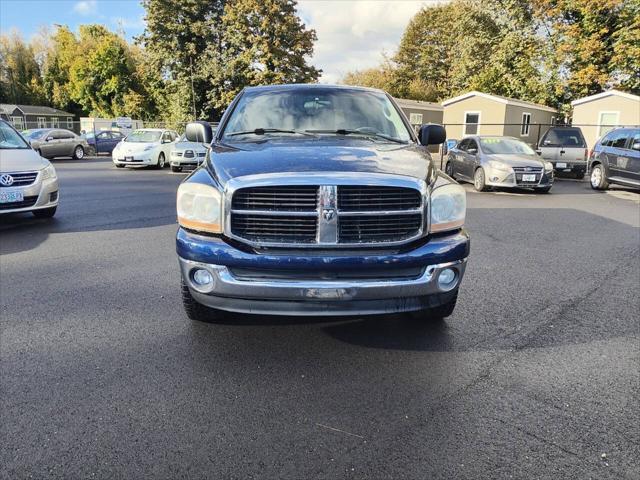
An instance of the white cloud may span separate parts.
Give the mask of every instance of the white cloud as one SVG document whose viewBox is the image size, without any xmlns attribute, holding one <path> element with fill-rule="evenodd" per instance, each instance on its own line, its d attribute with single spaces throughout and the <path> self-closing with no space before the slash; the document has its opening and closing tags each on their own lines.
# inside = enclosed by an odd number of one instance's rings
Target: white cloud
<svg viewBox="0 0 640 480">
<path fill-rule="evenodd" d="M 97 13 L 97 0 L 83 0 L 75 3 L 73 7 L 73 12 L 83 16 L 86 16 Z"/>
<path fill-rule="evenodd" d="M 309 28 L 315 28 L 318 38 L 315 46 L 312 64 L 323 70 L 322 82 L 331 83 L 337 82 L 349 71 L 377 66 L 381 61 L 383 52 L 390 54 L 394 53 L 409 21 L 422 7 L 439 3 L 446 3 L 446 0 L 303 0 L 298 3 L 298 12 Z"/>
</svg>

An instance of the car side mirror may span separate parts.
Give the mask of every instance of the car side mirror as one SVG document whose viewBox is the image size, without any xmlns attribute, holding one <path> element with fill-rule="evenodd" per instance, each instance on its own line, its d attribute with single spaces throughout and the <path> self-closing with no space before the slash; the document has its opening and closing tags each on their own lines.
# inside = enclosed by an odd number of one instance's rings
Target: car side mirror
<svg viewBox="0 0 640 480">
<path fill-rule="evenodd" d="M 46 137 L 45 141 L 48 142 L 52 141 L 53 139 L 53 137 L 49 136 L 50 137 Z"/>
<path fill-rule="evenodd" d="M 536 154 L 541 156 L 542 154 L 542 150 L 540 149 L 539 149 L 535 150 L 535 152 Z"/>
<path fill-rule="evenodd" d="M 427 124 L 421 126 L 419 132 L 419 139 L 421 144 L 425 146 L 432 145 L 438 145 L 444 143 L 446 139 L 446 132 L 445 128 L 441 125 L 435 124 Z"/>
<path fill-rule="evenodd" d="M 634 142 L 632 145 L 631 149 L 633 150 L 640 151 L 640 142 Z"/>
<path fill-rule="evenodd" d="M 187 141 L 209 144 L 212 142 L 213 138 L 212 128 L 208 122 L 200 121 L 195 122 L 191 122 L 186 125 L 185 134 Z"/>
<path fill-rule="evenodd" d="M 476 155 L 478 152 L 477 148 L 471 148 L 467 150 L 467 154 L 468 153 L 472 155 Z"/>
<path fill-rule="evenodd" d="M 171 140 L 169 139 L 162 139 L 162 142 L 160 143 L 164 144 L 171 143 Z"/>
</svg>

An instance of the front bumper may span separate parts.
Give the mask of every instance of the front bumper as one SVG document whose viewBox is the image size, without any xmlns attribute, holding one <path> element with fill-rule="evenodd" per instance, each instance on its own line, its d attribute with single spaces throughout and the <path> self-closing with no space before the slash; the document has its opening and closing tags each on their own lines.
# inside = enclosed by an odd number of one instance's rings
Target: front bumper
<svg viewBox="0 0 640 480">
<path fill-rule="evenodd" d="M 54 178 L 45 180 L 40 180 L 41 173 L 34 183 L 30 185 L 22 187 L 6 187 L 7 190 L 12 189 L 21 190 L 25 201 L 20 204 L 0 204 L 0 214 L 18 213 L 29 212 L 36 210 L 54 207 L 58 205 L 59 199 L 59 188 L 58 179 Z"/>
<path fill-rule="evenodd" d="M 157 161 L 157 158 L 154 158 L 152 152 L 138 152 L 140 153 L 130 154 L 125 155 L 123 154 L 114 154 L 112 158 L 114 164 L 127 165 L 156 165 Z M 132 159 L 128 159 L 128 157 L 132 157 Z"/>
<path fill-rule="evenodd" d="M 242 251 L 220 239 L 192 234 L 180 228 L 177 238 L 177 249 L 183 279 L 198 302 L 213 308 L 236 312 L 287 315 L 350 315 L 392 313 L 419 310 L 438 306 L 451 300 L 463 277 L 469 252 L 469 237 L 464 231 L 434 238 L 407 252 L 385 253 L 381 252 L 353 253 L 261 253 Z M 295 272 L 360 272 L 381 267 L 392 269 L 420 267 L 422 272 L 413 278 L 357 279 L 326 280 L 322 279 L 294 280 Z M 242 268 L 257 270 L 285 269 L 292 271 L 292 278 L 267 278 L 251 279 L 235 277 L 233 271 Z M 446 268 L 452 268 L 456 274 L 456 282 L 447 288 L 439 288 L 438 281 L 439 273 Z M 213 276 L 213 283 L 203 287 L 193 282 L 193 272 L 197 269 L 205 269 Z"/>
<path fill-rule="evenodd" d="M 489 167 L 485 167 L 486 182 L 485 180 L 486 185 L 494 187 L 513 188 L 542 188 L 551 186 L 553 183 L 553 172 L 543 170 L 541 174 L 538 172 L 539 178 L 534 182 L 523 182 L 517 178 L 524 173 L 520 172 L 508 171 L 500 170 Z"/>
</svg>

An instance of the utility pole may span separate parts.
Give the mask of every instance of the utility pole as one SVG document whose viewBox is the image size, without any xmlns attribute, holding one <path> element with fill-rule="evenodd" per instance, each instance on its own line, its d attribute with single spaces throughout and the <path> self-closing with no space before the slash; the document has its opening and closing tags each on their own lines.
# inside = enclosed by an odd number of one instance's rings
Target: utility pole
<svg viewBox="0 0 640 480">
<path fill-rule="evenodd" d="M 196 116 L 195 95 L 194 89 L 193 72 L 193 65 L 192 58 L 190 55 L 190 67 L 191 87 L 192 101 L 193 113 L 193 117 L 194 121 L 197 120 Z"/>
</svg>

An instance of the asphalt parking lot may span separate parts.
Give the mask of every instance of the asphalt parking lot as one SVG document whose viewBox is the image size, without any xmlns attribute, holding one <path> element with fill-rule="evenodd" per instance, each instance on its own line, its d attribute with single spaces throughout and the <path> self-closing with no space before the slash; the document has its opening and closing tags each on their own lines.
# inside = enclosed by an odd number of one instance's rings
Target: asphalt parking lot
<svg viewBox="0 0 640 480">
<path fill-rule="evenodd" d="M 179 273 L 174 247 L 176 187 L 185 175 L 155 170 L 116 170 L 107 158 L 55 162 L 61 182 L 61 205 L 54 220 L 38 220 L 28 215 L 0 219 L 1 477 L 13 478 L 398 478 L 433 479 L 517 478 L 640 479 L 640 195 L 630 191 L 593 192 L 586 182 L 558 181 L 550 195 L 498 192 L 476 193 L 469 187 L 467 224 L 472 237 L 472 252 L 456 312 L 442 325 L 428 325 L 402 316 L 312 319 L 235 316 L 220 324 L 191 323 L 183 314 L 178 287 Z"/>
</svg>

